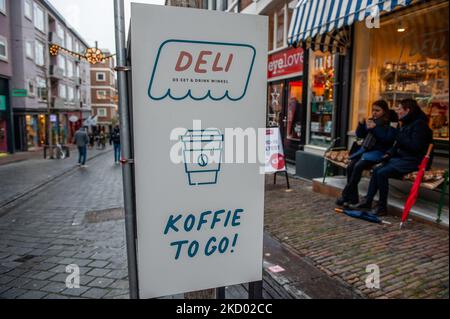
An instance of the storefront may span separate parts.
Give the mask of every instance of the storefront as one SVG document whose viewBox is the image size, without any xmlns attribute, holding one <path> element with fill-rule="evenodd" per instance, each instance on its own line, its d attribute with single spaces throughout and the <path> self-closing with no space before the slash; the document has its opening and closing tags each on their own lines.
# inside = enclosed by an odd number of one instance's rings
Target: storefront
<svg viewBox="0 0 450 319">
<path fill-rule="evenodd" d="M 14 151 L 13 147 L 11 115 L 11 109 L 9 95 L 9 79 L 0 77 L 0 154 L 11 153 Z"/>
<path fill-rule="evenodd" d="M 289 33 L 289 43 L 293 46 L 301 46 L 306 50 L 305 77 L 308 76 L 307 117 L 308 128 L 304 151 L 297 152 L 297 174 L 304 177 L 311 178 L 321 173 L 322 158 L 325 151 L 330 145 L 349 146 L 354 140 L 354 131 L 359 120 L 369 116 L 371 103 L 376 99 L 383 98 L 393 107 L 403 98 L 415 98 L 430 118 L 430 127 L 433 129 L 437 153 L 445 156 L 448 164 L 448 117 L 448 1 L 439 0 L 427 1 L 388 1 L 380 0 L 368 2 L 350 2 L 346 5 L 342 5 L 342 1 L 330 1 L 318 0 L 316 4 L 310 1 L 300 1 L 295 10 Z"/>
<path fill-rule="evenodd" d="M 268 64 L 268 95 L 267 126 L 280 128 L 287 160 L 294 161 L 296 152 L 304 146 L 305 138 L 306 110 L 303 105 L 303 69 L 304 57 L 302 48 L 290 48 L 269 55 Z"/>
<path fill-rule="evenodd" d="M 432 129 L 437 153 L 447 157 L 448 162 L 449 120 L 449 71 L 448 67 L 449 1 L 430 1 L 425 3 L 419 3 L 382 16 L 379 28 L 368 29 L 364 23 L 356 23 L 355 28 L 353 85 L 351 123 L 351 130 L 355 129 L 360 118 L 367 117 L 370 111 L 370 103 L 379 98 L 383 98 L 393 107 L 401 100 L 407 98 L 415 98 L 429 118 L 429 124 Z"/>
<path fill-rule="evenodd" d="M 7 153 L 8 150 L 7 137 L 8 132 L 7 128 L 7 124 L 6 103 L 6 96 L 0 95 L 0 153 Z"/>
<path fill-rule="evenodd" d="M 45 135 L 46 133 L 46 118 L 44 114 L 32 113 L 28 113 L 18 114 L 14 114 L 15 135 L 16 151 L 31 151 L 36 150 L 40 147 L 44 146 L 46 141 Z"/>
</svg>

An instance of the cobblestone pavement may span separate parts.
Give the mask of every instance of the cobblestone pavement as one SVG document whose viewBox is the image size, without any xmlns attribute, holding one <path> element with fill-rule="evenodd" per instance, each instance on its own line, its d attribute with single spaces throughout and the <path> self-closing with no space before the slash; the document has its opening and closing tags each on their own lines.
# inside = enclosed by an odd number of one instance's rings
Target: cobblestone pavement
<svg viewBox="0 0 450 319">
<path fill-rule="evenodd" d="M 293 192 L 287 193 L 282 182 L 277 186 L 270 184 L 273 179 L 268 177 L 266 181 L 266 197 L 265 220 L 266 230 L 281 242 L 296 251 L 299 255 L 308 259 L 318 268 L 332 277 L 351 285 L 358 291 L 370 298 L 449 298 L 449 231 L 417 222 L 410 222 L 404 230 L 399 230 L 399 218 L 391 216 L 384 218 L 393 225 L 378 225 L 355 219 L 334 212 L 334 199 L 323 195 L 312 192 L 312 183 L 299 180 L 291 180 Z M 366 287 L 367 272 L 366 267 L 372 264 L 378 265 L 380 270 L 380 289 L 370 289 Z"/>
<path fill-rule="evenodd" d="M 106 210 L 123 206 L 120 166 L 113 166 L 110 152 L 92 160 L 87 169 L 79 169 L 67 176 L 50 184 L 46 188 L 17 206 L 7 214 L 0 218 L 0 298 L 91 298 L 128 298 L 127 268 L 124 238 L 124 219 L 98 222 L 85 218 L 85 214 L 92 211 Z M 65 267 L 70 264 L 80 265 L 81 285 L 79 289 L 67 289 L 65 283 L 67 275 Z"/>
<path fill-rule="evenodd" d="M 74 148 L 71 152 L 71 157 L 64 160 L 46 160 L 36 156 L 38 154 L 32 153 L 29 154 L 30 159 L 18 162 L 0 165 L 0 180 L 5 182 L 0 183 L 0 207 L 11 199 L 24 193 L 44 182 L 62 174 L 70 168 L 75 166 L 78 160 L 78 153 Z M 88 150 L 88 158 L 91 158 L 105 152 L 105 151 L 93 150 Z M 110 147 L 108 147 L 106 151 L 110 151 Z M 111 157 L 111 162 L 114 160 Z"/>
</svg>

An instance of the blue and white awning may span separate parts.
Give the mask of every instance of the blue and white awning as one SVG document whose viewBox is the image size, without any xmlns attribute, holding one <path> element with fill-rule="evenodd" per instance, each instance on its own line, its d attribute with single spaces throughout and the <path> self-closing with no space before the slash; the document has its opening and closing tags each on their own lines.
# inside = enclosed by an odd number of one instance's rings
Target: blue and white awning
<svg viewBox="0 0 450 319">
<path fill-rule="evenodd" d="M 375 16 L 384 12 L 389 12 L 400 6 L 408 6 L 415 0 L 299 0 L 292 17 L 289 33 L 289 37 L 288 41 L 290 45 L 296 45 L 299 43 L 303 43 L 312 38 L 329 34 L 338 34 L 338 30 L 351 25 L 356 21 L 362 21 L 370 15 Z M 333 40 L 328 39 L 328 43 L 333 43 Z M 338 42 L 333 45 L 339 45 Z"/>
</svg>

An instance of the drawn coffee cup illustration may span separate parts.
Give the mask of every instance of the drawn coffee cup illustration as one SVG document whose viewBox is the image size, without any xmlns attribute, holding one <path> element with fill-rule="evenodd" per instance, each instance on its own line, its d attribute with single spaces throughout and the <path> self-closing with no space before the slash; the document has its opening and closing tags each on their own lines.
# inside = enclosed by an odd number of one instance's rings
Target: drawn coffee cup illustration
<svg viewBox="0 0 450 319">
<path fill-rule="evenodd" d="M 185 167 L 185 171 L 188 177 L 188 182 L 190 186 L 210 185 L 217 184 L 219 173 L 221 169 L 221 162 L 224 137 L 219 130 L 215 129 L 210 130 L 188 130 L 184 136 L 182 136 L 182 141 L 184 145 L 183 151 Z"/>
</svg>

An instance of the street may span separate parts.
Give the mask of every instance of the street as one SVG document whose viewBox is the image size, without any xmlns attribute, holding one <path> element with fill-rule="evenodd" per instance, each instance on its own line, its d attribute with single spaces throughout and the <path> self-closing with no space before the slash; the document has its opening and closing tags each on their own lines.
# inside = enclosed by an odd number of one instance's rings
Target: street
<svg viewBox="0 0 450 319">
<path fill-rule="evenodd" d="M 20 203 L 0 218 L 0 298 L 58 298 L 65 297 L 108 298 L 128 296 L 127 267 L 125 251 L 123 219 L 117 217 L 111 221 L 97 222 L 86 218 L 86 213 L 123 207 L 122 192 L 121 167 L 113 164 L 112 153 L 110 152 L 92 160 L 87 169 L 78 169 L 49 185 L 30 198 Z M 70 264 L 80 265 L 81 289 L 67 289 L 65 282 L 67 275 L 65 267 Z M 73 167 L 75 159 L 68 159 Z"/>
</svg>

